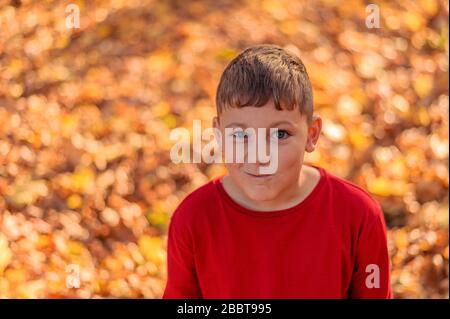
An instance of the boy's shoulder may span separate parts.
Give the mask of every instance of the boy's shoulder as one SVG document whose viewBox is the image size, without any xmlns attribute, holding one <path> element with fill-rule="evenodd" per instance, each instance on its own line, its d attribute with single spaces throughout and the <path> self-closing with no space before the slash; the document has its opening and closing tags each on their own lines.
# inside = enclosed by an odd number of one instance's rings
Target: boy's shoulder
<svg viewBox="0 0 450 319">
<path fill-rule="evenodd" d="M 383 213 L 380 205 L 368 191 L 361 186 L 327 171 L 326 173 L 329 186 L 329 190 L 333 195 L 331 198 L 339 204 L 348 208 L 352 215 L 358 214 L 364 219 L 377 219 L 382 217 Z"/>
<path fill-rule="evenodd" d="M 195 189 L 187 195 L 185 197 L 178 206 L 174 213 L 174 214 L 181 215 L 185 218 L 193 218 L 198 215 L 202 212 L 211 210 L 211 208 L 214 209 L 213 205 L 217 205 L 218 199 L 217 197 L 216 184 L 219 180 L 216 178 L 202 185 Z"/>
</svg>

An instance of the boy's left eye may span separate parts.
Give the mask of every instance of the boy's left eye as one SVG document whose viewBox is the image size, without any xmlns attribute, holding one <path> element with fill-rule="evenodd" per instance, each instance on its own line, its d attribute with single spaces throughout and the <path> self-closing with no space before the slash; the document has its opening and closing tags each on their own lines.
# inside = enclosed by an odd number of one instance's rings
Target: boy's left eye
<svg viewBox="0 0 450 319">
<path fill-rule="evenodd" d="M 272 134 L 272 137 L 276 139 L 286 139 L 290 134 L 285 130 L 278 130 Z"/>
</svg>

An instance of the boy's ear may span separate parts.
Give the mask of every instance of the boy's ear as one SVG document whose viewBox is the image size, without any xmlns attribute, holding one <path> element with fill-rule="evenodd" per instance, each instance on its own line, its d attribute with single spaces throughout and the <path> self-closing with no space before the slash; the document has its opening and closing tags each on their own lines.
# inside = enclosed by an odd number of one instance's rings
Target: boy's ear
<svg viewBox="0 0 450 319">
<path fill-rule="evenodd" d="M 222 148 L 222 141 L 220 131 L 220 126 L 219 119 L 216 115 L 213 119 L 212 123 L 213 125 L 215 137 L 216 142 L 217 142 L 220 149 Z"/>
<path fill-rule="evenodd" d="M 307 129 L 308 131 L 308 135 L 306 147 L 306 151 L 310 153 L 314 151 L 315 149 L 315 145 L 316 145 L 321 132 L 322 126 L 322 121 L 319 115 L 313 115 L 313 118 Z"/>
<path fill-rule="evenodd" d="M 220 126 L 219 119 L 217 116 L 215 116 L 212 121 L 213 127 L 214 128 L 220 129 L 219 128 L 219 124 Z"/>
</svg>

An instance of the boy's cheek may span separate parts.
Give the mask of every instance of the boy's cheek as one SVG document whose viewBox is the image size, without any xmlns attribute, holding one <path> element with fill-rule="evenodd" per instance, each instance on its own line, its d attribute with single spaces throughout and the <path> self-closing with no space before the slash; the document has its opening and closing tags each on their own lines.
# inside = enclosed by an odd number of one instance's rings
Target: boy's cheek
<svg viewBox="0 0 450 319">
<path fill-rule="evenodd" d="M 299 148 L 291 148 L 287 149 L 281 149 L 278 154 L 278 170 L 281 171 L 288 170 L 292 171 L 292 169 L 299 166 L 303 162 L 304 154 Z"/>
</svg>

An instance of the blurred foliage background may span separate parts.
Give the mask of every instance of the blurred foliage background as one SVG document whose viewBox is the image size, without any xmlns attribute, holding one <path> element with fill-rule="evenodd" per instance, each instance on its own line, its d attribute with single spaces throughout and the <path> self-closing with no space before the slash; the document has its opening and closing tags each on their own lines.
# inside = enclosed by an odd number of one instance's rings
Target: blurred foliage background
<svg viewBox="0 0 450 319">
<path fill-rule="evenodd" d="M 186 194 L 224 171 L 220 165 L 172 164 L 169 157 L 169 131 L 176 126 L 192 127 L 192 119 L 201 119 L 207 128 L 214 113 L 215 90 L 222 70 L 237 53 L 248 46 L 261 43 L 275 43 L 298 53 L 307 66 L 315 91 L 315 109 L 325 120 L 318 150 L 308 157 L 308 161 L 363 186 L 381 203 L 388 224 L 392 269 L 392 284 L 396 298 L 448 298 L 448 182 L 448 47 L 448 1 L 436 0 L 400 1 L 374 1 L 380 8 L 380 29 L 368 29 L 365 24 L 367 2 L 358 0 L 278 1 L 274 0 L 250 1 L 213 0 L 189 2 L 179 0 L 41 1 L 0 1 L 0 298 L 125 297 L 160 298 L 164 289 L 166 274 L 165 254 L 167 227 L 173 210 Z M 80 7 L 80 29 L 67 29 L 65 8 L 70 2 Z M 80 265 L 81 288 L 73 289 L 66 286 L 69 264 Z"/>
</svg>

